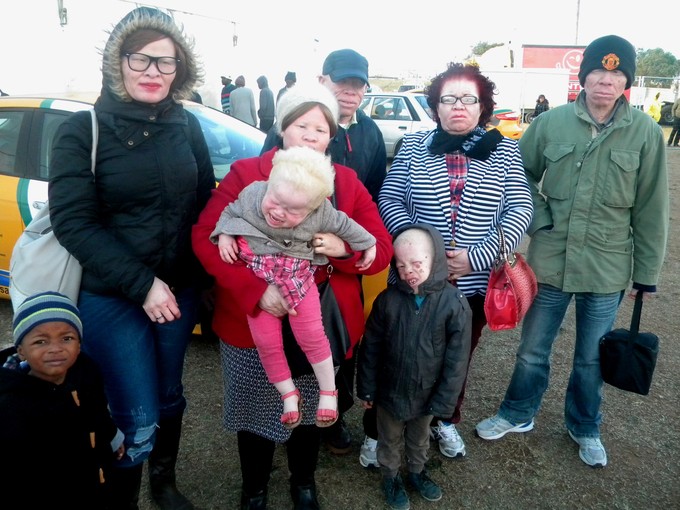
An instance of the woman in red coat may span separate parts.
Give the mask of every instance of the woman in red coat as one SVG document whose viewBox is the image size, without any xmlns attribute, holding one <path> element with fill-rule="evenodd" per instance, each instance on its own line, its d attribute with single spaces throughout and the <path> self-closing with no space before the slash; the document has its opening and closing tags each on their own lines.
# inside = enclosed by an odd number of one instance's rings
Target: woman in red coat
<svg viewBox="0 0 680 510">
<path fill-rule="evenodd" d="M 286 443 L 292 498 L 296 508 L 319 508 L 314 478 L 320 442 L 319 428 L 314 425 L 319 389 L 313 374 L 300 376 L 294 380 L 302 395 L 302 424 L 291 431 L 283 426 L 280 420 L 282 405 L 278 392 L 268 381 L 259 359 L 247 322 L 247 315 L 262 309 L 280 317 L 287 312 L 285 301 L 275 286 L 267 284 L 242 263 L 226 264 L 220 258 L 217 246 L 210 241 L 210 236 L 223 209 L 238 197 L 241 190 L 254 181 L 268 180 L 276 147 L 259 157 L 237 161 L 215 191 L 193 229 L 192 238 L 194 250 L 204 267 L 215 279 L 215 308 L 213 328 L 221 340 L 221 354 L 225 390 L 224 423 L 226 429 L 237 433 L 243 483 L 241 508 L 265 508 L 268 482 L 276 443 Z M 355 266 L 362 252 L 353 252 L 340 238 L 328 233 L 319 233 L 314 238 L 315 251 L 328 257 L 333 268 L 331 283 L 354 348 L 363 333 L 364 319 L 359 274 L 376 274 L 387 266 L 392 256 L 391 237 L 385 228 L 370 195 L 352 169 L 335 164 L 335 206 L 376 236 L 376 259 L 367 271 L 359 271 Z M 281 134 L 284 149 L 296 146 L 307 146 L 324 153 L 337 129 L 337 101 L 324 86 L 316 85 L 308 88 L 297 86 L 283 96 L 277 110 L 277 128 Z M 320 267 L 316 274 L 317 284 L 327 277 L 326 267 Z"/>
</svg>

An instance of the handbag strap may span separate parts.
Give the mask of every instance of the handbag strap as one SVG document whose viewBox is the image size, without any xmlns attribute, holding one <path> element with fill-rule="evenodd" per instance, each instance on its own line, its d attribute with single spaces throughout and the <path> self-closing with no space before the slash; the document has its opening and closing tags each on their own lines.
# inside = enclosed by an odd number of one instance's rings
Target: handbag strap
<svg viewBox="0 0 680 510">
<path fill-rule="evenodd" d="M 629 337 L 632 341 L 638 334 L 641 317 L 641 313 L 643 301 L 643 293 L 640 289 L 636 295 L 633 313 L 631 321 L 630 330 L 630 335 Z"/>
<path fill-rule="evenodd" d="M 91 107 L 90 111 L 92 127 L 92 137 L 91 160 L 91 173 L 95 174 L 97 151 L 98 141 L 98 135 L 99 131 L 98 128 L 98 124 L 95 110 Z"/>
<path fill-rule="evenodd" d="M 509 252 L 506 242 L 503 229 L 500 223 L 497 224 L 497 229 L 499 236 L 499 252 L 494 263 L 495 267 L 500 267 L 504 262 L 508 262 L 511 267 L 515 265 L 516 259 L 514 253 Z"/>
</svg>

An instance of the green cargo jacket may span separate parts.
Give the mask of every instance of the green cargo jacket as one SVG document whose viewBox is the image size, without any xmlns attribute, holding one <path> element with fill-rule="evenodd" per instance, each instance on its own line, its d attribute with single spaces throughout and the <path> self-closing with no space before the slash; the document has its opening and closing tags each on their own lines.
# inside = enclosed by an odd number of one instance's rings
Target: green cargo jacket
<svg viewBox="0 0 680 510">
<path fill-rule="evenodd" d="M 631 107 L 624 97 L 620 98 L 610 123 L 600 130 L 585 108 L 585 92 L 582 91 L 575 102 L 552 109 L 536 118 L 520 140 L 520 148 L 534 204 L 534 218 L 527 232 L 532 238 L 526 255 L 540 282 L 568 292 L 612 293 L 626 289 L 630 281 L 646 286 L 656 286 L 665 253 L 669 220 L 669 196 L 664 136 L 660 127 L 645 113 Z"/>
</svg>

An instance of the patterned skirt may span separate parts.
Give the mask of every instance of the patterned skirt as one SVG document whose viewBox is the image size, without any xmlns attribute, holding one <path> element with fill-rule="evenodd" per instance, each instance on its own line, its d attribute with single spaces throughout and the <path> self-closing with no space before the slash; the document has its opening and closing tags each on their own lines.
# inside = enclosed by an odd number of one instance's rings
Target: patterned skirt
<svg viewBox="0 0 680 510">
<path fill-rule="evenodd" d="M 283 409 L 283 403 L 277 390 L 268 380 L 255 348 L 239 348 L 220 342 L 220 349 L 223 373 L 224 389 L 223 424 L 228 431 L 248 431 L 275 442 L 284 443 L 290 438 L 291 431 L 283 426 L 280 420 Z M 313 373 L 294 379 L 295 386 L 300 390 L 302 398 L 302 424 L 314 425 L 319 396 L 319 389 L 317 381 Z"/>
</svg>

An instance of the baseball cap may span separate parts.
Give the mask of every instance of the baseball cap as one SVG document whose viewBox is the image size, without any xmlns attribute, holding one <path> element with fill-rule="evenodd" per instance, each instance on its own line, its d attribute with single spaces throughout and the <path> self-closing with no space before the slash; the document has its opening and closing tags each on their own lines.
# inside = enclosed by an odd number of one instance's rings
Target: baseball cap
<svg viewBox="0 0 680 510">
<path fill-rule="evenodd" d="M 357 78 L 368 84 L 368 64 L 367 59 L 355 51 L 350 49 L 341 49 L 330 53 L 324 62 L 322 72 L 325 75 L 329 75 L 332 81 L 335 82 L 350 78 Z"/>
</svg>

